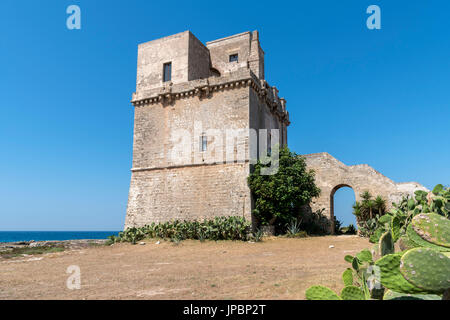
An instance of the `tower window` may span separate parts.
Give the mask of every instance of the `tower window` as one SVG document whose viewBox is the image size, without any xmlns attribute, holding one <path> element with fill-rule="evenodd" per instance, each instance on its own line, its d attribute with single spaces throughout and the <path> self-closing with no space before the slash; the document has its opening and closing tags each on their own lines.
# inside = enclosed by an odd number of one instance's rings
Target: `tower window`
<svg viewBox="0 0 450 320">
<path fill-rule="evenodd" d="M 238 62 L 238 54 L 233 54 L 229 56 L 229 62 Z"/>
<path fill-rule="evenodd" d="M 201 152 L 205 152 L 207 149 L 207 137 L 206 135 L 202 135 L 200 138 L 200 150 Z"/>
<path fill-rule="evenodd" d="M 171 72 L 172 68 L 171 66 L 171 62 L 167 63 L 166 62 L 163 66 L 163 82 L 171 81 Z"/>
</svg>

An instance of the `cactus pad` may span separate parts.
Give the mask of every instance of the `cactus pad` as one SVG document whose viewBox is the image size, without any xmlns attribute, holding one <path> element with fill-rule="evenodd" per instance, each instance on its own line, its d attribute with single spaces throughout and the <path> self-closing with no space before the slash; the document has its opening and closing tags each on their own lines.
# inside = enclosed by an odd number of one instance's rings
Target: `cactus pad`
<svg viewBox="0 0 450 320">
<path fill-rule="evenodd" d="M 391 229 L 393 241 L 395 242 L 399 239 L 400 235 L 401 224 L 400 219 L 398 216 L 395 216 L 391 221 L 390 227 Z"/>
<path fill-rule="evenodd" d="M 348 286 L 353 285 L 353 273 L 352 269 L 348 268 L 347 268 L 342 275 L 342 279 L 345 286 Z"/>
<path fill-rule="evenodd" d="M 382 216 L 378 219 L 378 223 L 381 225 L 388 224 L 386 223 L 390 224 L 393 217 L 391 215 L 387 214 L 386 214 Z"/>
<path fill-rule="evenodd" d="M 407 228 L 407 233 L 408 239 L 414 243 L 418 246 L 435 249 L 435 250 L 442 251 L 450 251 L 450 248 L 448 248 L 434 244 L 423 239 L 417 234 L 413 228 L 412 224 L 409 224 Z"/>
<path fill-rule="evenodd" d="M 346 262 L 352 263 L 354 257 L 350 255 L 346 255 L 344 259 Z"/>
<path fill-rule="evenodd" d="M 361 265 L 362 265 L 362 262 L 358 260 L 360 259 L 356 258 L 358 257 L 354 257 L 352 261 L 352 265 L 353 269 L 357 271 L 359 270 Z"/>
<path fill-rule="evenodd" d="M 387 290 L 383 297 L 383 300 L 441 300 L 441 298 L 439 295 L 427 294 L 409 294 L 399 293 L 391 290 Z"/>
<path fill-rule="evenodd" d="M 365 262 L 372 262 L 372 254 L 369 249 L 364 249 L 355 256 L 360 260 L 358 261 Z"/>
<path fill-rule="evenodd" d="M 379 267 L 380 269 L 381 284 L 387 288 L 397 292 L 408 293 L 420 293 L 424 291 L 418 288 L 406 280 L 403 276 L 400 271 L 400 265 L 401 259 L 403 252 L 399 253 L 387 255 L 376 261 L 375 266 Z"/>
<path fill-rule="evenodd" d="M 394 253 L 395 249 L 394 248 L 394 243 L 391 232 L 389 231 L 382 235 L 379 241 L 380 250 L 380 254 L 383 256 Z"/>
<path fill-rule="evenodd" d="M 351 286 L 347 286 L 343 288 L 341 292 L 341 296 L 343 300 L 366 300 L 364 294 L 360 288 L 352 285 Z"/>
<path fill-rule="evenodd" d="M 400 266 L 400 271 L 404 278 L 417 287 L 430 292 L 441 293 L 450 288 L 450 259 L 441 252 L 428 248 L 415 248 L 408 251 L 402 256 Z"/>
<path fill-rule="evenodd" d="M 434 244 L 445 247 L 450 248 L 450 220 L 440 215 L 433 213 L 427 214 L 420 214 L 414 217 L 411 223 L 415 232 L 422 238 L 427 241 Z"/>
<path fill-rule="evenodd" d="M 307 290 L 305 295 L 308 300 L 342 300 L 335 292 L 328 288 L 323 286 L 313 286 L 308 289 Z"/>
<path fill-rule="evenodd" d="M 400 250 L 405 251 L 403 250 L 408 250 L 419 246 L 414 242 L 409 239 L 408 236 L 403 236 L 399 238 L 398 242 Z"/>
</svg>

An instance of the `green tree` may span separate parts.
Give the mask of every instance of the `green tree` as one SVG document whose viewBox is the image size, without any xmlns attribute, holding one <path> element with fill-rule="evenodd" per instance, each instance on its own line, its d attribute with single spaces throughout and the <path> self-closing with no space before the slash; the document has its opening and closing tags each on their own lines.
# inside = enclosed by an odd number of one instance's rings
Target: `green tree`
<svg viewBox="0 0 450 320">
<path fill-rule="evenodd" d="M 375 207 L 378 211 L 378 215 L 381 216 L 383 215 L 386 209 L 386 200 L 384 200 L 381 196 L 377 196 L 374 201 Z"/>
<path fill-rule="evenodd" d="M 358 201 L 357 201 L 353 204 L 352 209 L 353 207 L 353 213 L 356 217 L 360 217 L 363 209 L 362 210 L 362 206 L 360 202 Z"/>
<path fill-rule="evenodd" d="M 261 175 L 261 169 L 265 167 L 260 161 L 254 166 L 253 171 L 248 178 L 248 184 L 254 196 L 255 202 L 255 207 L 253 213 L 255 217 L 261 225 L 284 225 L 289 222 L 294 218 L 299 218 L 301 207 L 310 203 L 312 198 L 320 195 L 320 189 L 315 185 L 314 170 L 308 170 L 306 164 L 304 157 L 298 155 L 292 152 L 286 147 L 279 149 L 279 160 L 273 160 L 272 166 L 278 165 L 278 171 L 272 175 Z M 277 148 L 271 152 L 277 152 Z"/>
<path fill-rule="evenodd" d="M 372 199 L 372 196 L 369 191 L 364 191 L 360 196 L 362 199 L 362 211 L 365 217 L 366 220 L 368 215 L 371 220 L 373 215 L 372 213 L 375 206 L 375 205 Z"/>
</svg>

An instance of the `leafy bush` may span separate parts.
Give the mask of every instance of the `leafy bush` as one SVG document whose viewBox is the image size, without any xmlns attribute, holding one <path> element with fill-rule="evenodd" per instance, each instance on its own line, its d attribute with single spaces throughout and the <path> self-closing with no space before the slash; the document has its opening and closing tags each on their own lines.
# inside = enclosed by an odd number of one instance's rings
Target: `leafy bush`
<svg viewBox="0 0 450 320">
<path fill-rule="evenodd" d="M 369 191 L 364 191 L 360 196 L 362 200 L 360 201 L 356 201 L 353 206 L 353 214 L 356 216 L 358 225 L 365 237 L 370 237 L 376 229 L 376 225 L 373 224 L 376 222 L 377 218 L 385 214 L 386 206 L 386 201 L 381 196 L 377 196 L 374 200 L 372 196 Z"/>
<path fill-rule="evenodd" d="M 304 158 L 292 152 L 286 146 L 279 151 L 278 170 L 276 174 L 272 175 L 261 175 L 261 169 L 265 167 L 260 161 L 254 166 L 253 171 L 248 178 L 248 183 L 255 200 L 255 208 L 253 212 L 255 217 L 261 225 L 275 225 L 279 228 L 284 228 L 291 220 L 300 218 L 301 207 L 310 203 L 313 198 L 319 196 L 321 190 L 315 185 L 314 176 L 314 171 L 307 169 L 306 163 Z M 277 153 L 277 150 L 272 151 Z M 273 166 L 278 164 L 271 164 Z"/>
<path fill-rule="evenodd" d="M 157 238 L 172 239 L 175 243 L 187 239 L 193 239 L 203 241 L 206 239 L 213 240 L 238 240 L 247 241 L 251 225 L 244 218 L 232 216 L 233 217 L 216 217 L 210 220 L 204 220 L 203 222 L 195 221 L 181 221 L 177 220 L 158 224 L 153 223 L 140 228 L 129 228 L 124 231 L 119 233 L 117 237 L 113 236 L 109 237 L 110 241 L 115 242 L 130 242 L 134 244 L 145 238 Z"/>
<path fill-rule="evenodd" d="M 364 221 L 360 221 L 359 223 L 359 227 L 360 235 L 363 237 L 371 238 L 376 231 L 379 226 L 376 219 L 374 217 L 373 219 L 369 219 Z"/>
<path fill-rule="evenodd" d="M 323 213 L 325 209 L 321 209 L 311 213 L 303 218 L 299 229 L 306 231 L 309 235 L 325 235 L 330 233 L 331 222 L 329 218 L 324 215 Z"/>
<path fill-rule="evenodd" d="M 339 235 L 342 234 L 341 231 L 342 222 L 336 218 L 336 216 L 333 217 L 334 221 L 334 233 L 335 235 Z"/>
<path fill-rule="evenodd" d="M 66 248 L 62 245 L 56 245 L 48 244 L 50 245 L 46 245 L 34 247 L 18 247 L 5 251 L 0 251 L 0 257 L 7 259 L 16 257 L 24 255 L 37 255 L 49 253 L 60 252 L 64 251 Z"/>
<path fill-rule="evenodd" d="M 351 223 L 348 227 L 344 227 L 340 229 L 340 234 L 349 235 L 354 235 L 358 232 L 357 231 L 354 225 L 352 224 Z"/>
</svg>

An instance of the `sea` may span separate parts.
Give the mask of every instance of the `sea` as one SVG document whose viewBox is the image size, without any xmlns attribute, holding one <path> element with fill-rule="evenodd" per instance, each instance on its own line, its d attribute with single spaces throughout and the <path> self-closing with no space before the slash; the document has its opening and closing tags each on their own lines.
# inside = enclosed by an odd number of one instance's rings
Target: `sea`
<svg viewBox="0 0 450 320">
<path fill-rule="evenodd" d="M 65 240 L 96 239 L 106 239 L 112 235 L 118 236 L 119 231 L 0 231 L 0 243 L 5 242 L 11 242 L 32 241 L 30 240 L 39 241 L 47 241 L 56 240 L 60 241 Z"/>
</svg>

